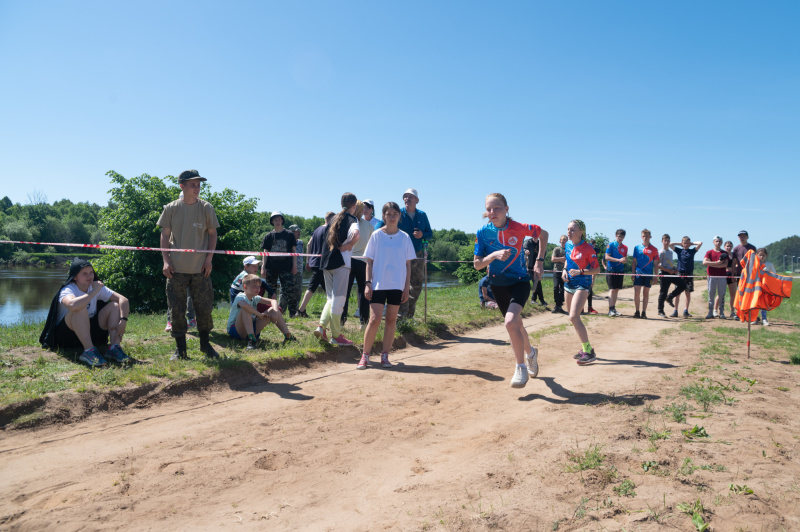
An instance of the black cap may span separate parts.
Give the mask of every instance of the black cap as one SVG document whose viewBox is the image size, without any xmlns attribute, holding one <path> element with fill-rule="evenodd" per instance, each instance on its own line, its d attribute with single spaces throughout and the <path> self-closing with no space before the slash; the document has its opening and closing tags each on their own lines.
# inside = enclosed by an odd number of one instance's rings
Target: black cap
<svg viewBox="0 0 800 532">
<path fill-rule="evenodd" d="M 741 230 L 738 234 L 737 236 L 741 236 L 743 235 L 749 237 L 748 232 L 744 230 Z"/>
<path fill-rule="evenodd" d="M 187 170 L 182 172 L 179 176 L 179 183 L 183 183 L 190 180 L 196 180 L 207 181 L 207 179 L 201 176 L 197 170 L 191 169 L 193 170 Z"/>
</svg>

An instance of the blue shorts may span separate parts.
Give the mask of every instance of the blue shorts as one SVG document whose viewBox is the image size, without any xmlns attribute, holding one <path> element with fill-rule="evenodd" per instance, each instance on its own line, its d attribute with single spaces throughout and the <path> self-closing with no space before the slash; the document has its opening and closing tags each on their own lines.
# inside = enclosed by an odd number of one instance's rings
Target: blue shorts
<svg viewBox="0 0 800 532">
<path fill-rule="evenodd" d="M 567 281 L 564 286 L 565 291 L 569 292 L 569 293 L 574 295 L 579 290 L 589 291 L 591 287 L 586 287 L 581 285 L 572 283 L 573 282 Z"/>
<path fill-rule="evenodd" d="M 653 278 L 654 277 L 639 275 L 634 277 L 633 286 L 651 287 Z"/>
<path fill-rule="evenodd" d="M 245 340 L 248 338 L 243 338 L 239 336 L 238 332 L 236 329 L 235 324 L 234 324 L 229 327 L 227 331 L 229 336 L 234 339 L 239 340 Z M 260 332 L 259 334 L 255 334 L 256 339 L 260 339 Z"/>
</svg>

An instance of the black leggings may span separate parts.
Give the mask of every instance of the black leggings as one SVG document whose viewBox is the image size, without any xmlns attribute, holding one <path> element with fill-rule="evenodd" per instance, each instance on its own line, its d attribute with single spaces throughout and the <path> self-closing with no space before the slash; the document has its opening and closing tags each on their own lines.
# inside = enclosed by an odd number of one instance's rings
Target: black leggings
<svg viewBox="0 0 800 532">
<path fill-rule="evenodd" d="M 356 281 L 358 290 L 357 297 L 357 302 L 361 324 L 365 324 L 369 321 L 370 309 L 370 301 L 364 297 L 364 291 L 366 284 L 366 261 L 352 258 L 346 298 L 342 313 L 342 323 L 344 324 L 347 320 L 350 295 L 354 279 Z"/>
</svg>

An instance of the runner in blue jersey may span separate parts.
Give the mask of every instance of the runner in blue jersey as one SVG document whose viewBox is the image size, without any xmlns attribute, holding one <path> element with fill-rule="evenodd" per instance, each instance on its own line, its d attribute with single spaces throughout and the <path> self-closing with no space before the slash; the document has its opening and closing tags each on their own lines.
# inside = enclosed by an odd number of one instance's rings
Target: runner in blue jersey
<svg viewBox="0 0 800 532">
<path fill-rule="evenodd" d="M 623 278 L 624 268 L 627 261 L 628 247 L 623 242 L 627 232 L 623 229 L 616 230 L 616 240 L 610 243 L 607 248 L 604 258 L 607 264 L 608 273 L 607 278 L 607 282 L 609 289 L 609 316 L 613 317 L 622 315 L 616 309 L 616 303 L 619 289 L 623 288 Z"/>
<path fill-rule="evenodd" d="M 648 229 L 644 229 L 641 233 L 643 244 L 635 246 L 633 254 L 632 269 L 635 274 L 642 274 L 634 276 L 634 295 L 635 311 L 634 318 L 647 319 L 646 310 L 649 299 L 649 292 L 653 279 L 652 274 L 658 275 L 658 262 L 659 254 L 657 248 L 650 244 L 651 233 Z M 640 294 L 641 296 L 641 315 L 640 312 Z"/>
<path fill-rule="evenodd" d="M 505 318 L 505 325 L 508 332 L 517 364 L 514 375 L 511 380 L 511 387 L 520 388 L 525 386 L 530 377 L 534 377 L 538 374 L 537 349 L 530 345 L 530 340 L 522 322 L 520 314 L 528 299 L 530 292 L 530 281 L 524 261 L 522 250 L 523 239 L 527 236 L 540 239 L 539 252 L 534 269 L 535 275 L 542 277 L 544 256 L 547 248 L 548 233 L 537 225 L 523 224 L 512 220 L 508 215 L 509 208 L 505 197 L 497 192 L 486 196 L 484 217 L 488 218 L 489 222 L 477 232 L 474 256 L 474 266 L 478 271 L 486 268 L 493 293 L 499 309 Z"/>
<path fill-rule="evenodd" d="M 592 276 L 600 272 L 600 268 L 594 248 L 585 241 L 586 230 L 584 222 L 580 220 L 574 220 L 569 223 L 567 231 L 568 241 L 565 248 L 566 265 L 561 277 L 565 280 L 566 305 L 569 310 L 569 317 L 581 342 L 582 347 L 578 354 L 574 356 L 578 365 L 584 365 L 596 361 L 596 356 L 588 338 L 588 333 L 580 318 L 580 314 L 588 297 L 592 281 Z"/>
</svg>

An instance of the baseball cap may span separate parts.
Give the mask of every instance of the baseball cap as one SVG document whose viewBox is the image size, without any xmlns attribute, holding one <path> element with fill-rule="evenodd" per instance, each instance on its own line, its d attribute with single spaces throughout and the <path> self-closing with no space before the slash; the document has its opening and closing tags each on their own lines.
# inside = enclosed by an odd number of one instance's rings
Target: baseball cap
<svg viewBox="0 0 800 532">
<path fill-rule="evenodd" d="M 410 194 L 414 196 L 418 199 L 419 199 L 419 195 L 416 189 L 414 188 L 410 188 L 406 190 L 403 195 L 408 194 Z"/>
<path fill-rule="evenodd" d="M 742 235 L 750 237 L 747 231 L 743 230 L 741 230 L 738 234 L 737 236 L 742 236 Z"/>
<path fill-rule="evenodd" d="M 259 264 L 263 261 L 257 259 L 255 256 L 248 256 L 243 259 L 243 265 L 245 266 L 255 264 Z"/>
<path fill-rule="evenodd" d="M 179 176 L 179 183 L 183 183 L 190 180 L 196 180 L 207 181 L 207 179 L 201 176 L 197 170 L 192 169 L 188 170 L 182 172 Z"/>
<path fill-rule="evenodd" d="M 718 240 L 722 241 L 723 240 L 721 236 L 717 235 L 716 235 L 713 240 Z"/>
<path fill-rule="evenodd" d="M 299 231 L 300 229 L 298 225 L 294 224 L 292 224 L 288 229 L 293 232 L 295 231 Z"/>
<path fill-rule="evenodd" d="M 374 209 L 374 204 L 373 200 L 369 199 L 366 199 L 362 202 L 366 205 L 368 205 Z"/>
<path fill-rule="evenodd" d="M 283 215 L 280 211 L 275 211 L 271 214 L 270 218 L 270 222 L 271 224 L 274 217 L 279 216 L 285 221 L 285 217 Z"/>
</svg>

